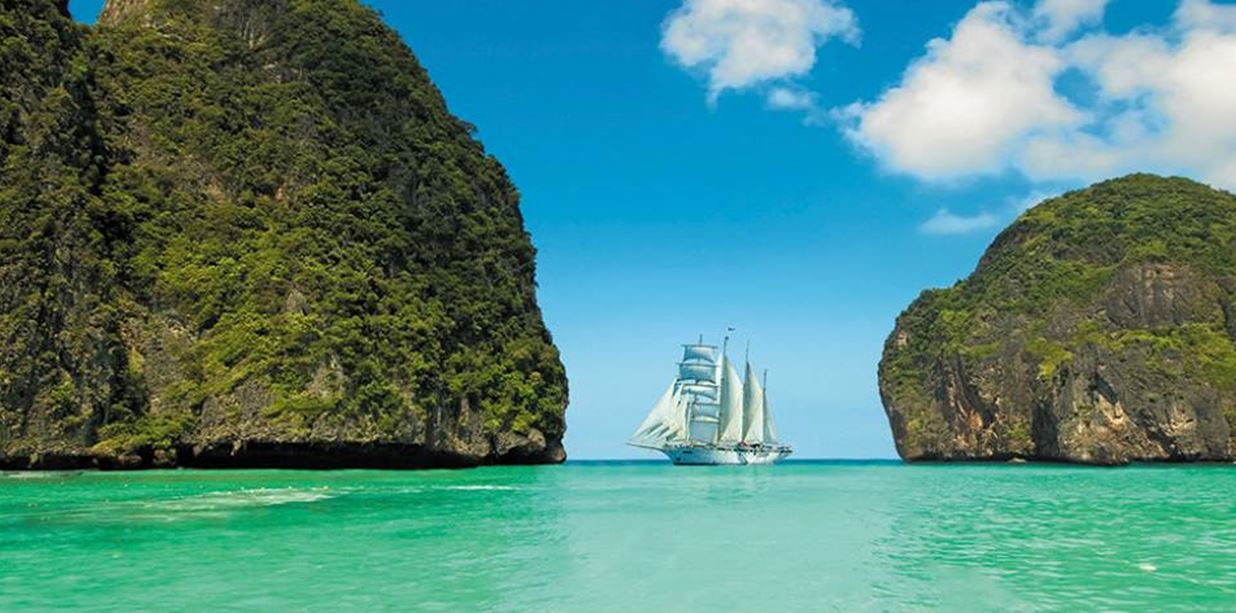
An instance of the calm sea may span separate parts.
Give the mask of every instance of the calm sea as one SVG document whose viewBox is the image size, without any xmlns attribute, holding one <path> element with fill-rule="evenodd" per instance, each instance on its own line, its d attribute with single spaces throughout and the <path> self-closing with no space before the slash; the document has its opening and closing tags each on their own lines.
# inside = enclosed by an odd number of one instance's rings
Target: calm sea
<svg viewBox="0 0 1236 613">
<path fill-rule="evenodd" d="M 120 610 L 315 609 L 458 611 L 637 611 L 1168 610 L 1236 610 L 1236 468 L 1172 466 L 1111 469 L 1016 465 L 907 466 L 882 462 L 800 462 L 764 468 L 675 468 L 661 463 L 571 463 L 564 466 L 413 472 L 174 471 L 134 473 L 28 473 L 0 475 L 0 610 L 79 608 Z"/>
</svg>

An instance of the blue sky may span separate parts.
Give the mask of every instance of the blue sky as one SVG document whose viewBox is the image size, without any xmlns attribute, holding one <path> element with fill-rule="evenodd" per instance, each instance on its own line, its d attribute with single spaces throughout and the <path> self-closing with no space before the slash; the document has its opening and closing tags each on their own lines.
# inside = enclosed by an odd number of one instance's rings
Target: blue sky
<svg viewBox="0 0 1236 613">
<path fill-rule="evenodd" d="M 737 327 L 735 358 L 749 339 L 756 364 L 770 369 L 770 394 L 784 438 L 796 445 L 798 457 L 895 457 L 875 382 L 880 350 L 897 314 L 923 289 L 949 285 L 969 273 L 991 238 L 1028 203 L 1095 180 L 1139 169 L 1182 174 L 1230 188 L 1236 183 L 1236 126 L 1223 114 L 1236 107 L 1236 85 L 1217 76 L 1236 74 L 1236 7 L 1202 0 L 1046 0 L 1006 4 L 959 1 L 823 0 L 635 0 L 619 2 L 471 0 L 371 2 L 403 36 L 444 93 L 453 112 L 477 126 L 479 139 L 504 163 L 523 194 L 523 213 L 538 249 L 539 299 L 572 381 L 566 447 L 573 458 L 652 457 L 622 444 L 671 377 L 679 345 L 700 335 L 717 342 L 726 326 Z M 75 16 L 89 22 L 101 2 L 72 1 Z"/>
</svg>

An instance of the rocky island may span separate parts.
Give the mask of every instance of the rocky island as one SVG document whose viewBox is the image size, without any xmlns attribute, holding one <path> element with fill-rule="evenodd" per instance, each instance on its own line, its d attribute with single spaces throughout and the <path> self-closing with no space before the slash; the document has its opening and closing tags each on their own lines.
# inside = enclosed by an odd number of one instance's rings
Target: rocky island
<svg viewBox="0 0 1236 613">
<path fill-rule="evenodd" d="M 1044 460 L 1112 465 L 1140 461 L 1232 461 L 1236 412 L 1236 196 L 1185 179 L 1133 174 L 1048 200 L 1027 211 L 995 239 L 971 275 L 950 288 L 926 291 L 898 317 L 879 366 L 879 389 L 900 456 L 908 460 Z"/>
<path fill-rule="evenodd" d="M 522 223 L 518 193 L 501 166 L 473 136 L 473 127 L 454 117 L 410 49 L 370 9 L 353 0 L 108 0 L 97 26 L 83 27 L 70 18 L 65 0 L 16 0 L 0 9 L 0 382 L 0 468 L 135 468 L 160 466 L 417 467 L 561 462 L 567 387 L 564 370 L 535 300 L 534 248 Z"/>
</svg>

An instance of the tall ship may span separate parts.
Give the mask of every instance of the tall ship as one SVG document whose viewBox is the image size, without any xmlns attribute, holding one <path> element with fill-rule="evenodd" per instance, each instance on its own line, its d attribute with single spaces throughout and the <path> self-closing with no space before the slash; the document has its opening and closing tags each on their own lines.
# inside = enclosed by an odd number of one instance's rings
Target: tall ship
<svg viewBox="0 0 1236 613">
<path fill-rule="evenodd" d="M 629 440 L 628 445 L 662 451 L 676 465 L 748 465 L 776 463 L 793 453 L 790 446 L 779 442 L 775 423 L 766 393 L 767 371 L 763 384 L 758 378 L 748 357 L 742 378 L 727 354 L 728 336 L 718 354 L 718 346 L 703 344 L 702 335 L 697 343 L 683 345 L 683 359 L 678 363 L 677 375 Z"/>
</svg>

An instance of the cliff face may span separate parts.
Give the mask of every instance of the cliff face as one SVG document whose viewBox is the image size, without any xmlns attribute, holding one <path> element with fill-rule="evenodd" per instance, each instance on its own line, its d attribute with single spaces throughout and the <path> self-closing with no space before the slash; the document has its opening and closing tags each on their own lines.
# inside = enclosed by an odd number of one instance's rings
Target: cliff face
<svg viewBox="0 0 1236 613">
<path fill-rule="evenodd" d="M 1098 184 L 1037 205 L 997 237 L 971 276 L 948 289 L 925 291 L 899 318 L 885 346 L 879 370 L 880 392 L 900 455 L 907 460 L 998 460 L 1014 458 L 1107 464 L 1135 461 L 1228 461 L 1236 457 L 1233 435 L 1236 409 L 1236 197 L 1187 180 L 1135 175 Z"/>
<path fill-rule="evenodd" d="M 370 10 L 350 0 L 109 0 L 95 29 L 73 25 L 62 2 L 25 0 L 4 4 L 0 17 L 6 47 L 0 58 L 0 339 L 0 466 L 425 466 L 562 461 L 566 376 L 535 302 L 534 250 L 518 210 L 519 195 L 502 168 L 471 135 L 472 127 L 454 117 L 412 53 Z"/>
</svg>

